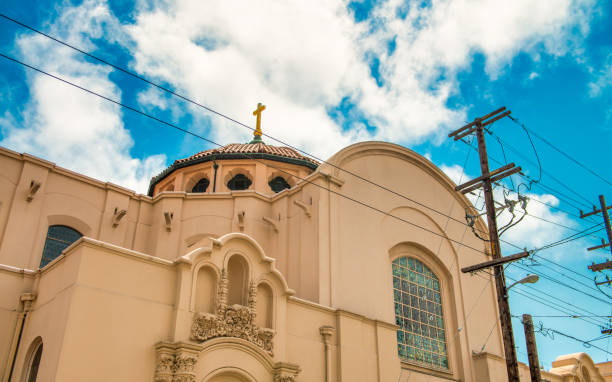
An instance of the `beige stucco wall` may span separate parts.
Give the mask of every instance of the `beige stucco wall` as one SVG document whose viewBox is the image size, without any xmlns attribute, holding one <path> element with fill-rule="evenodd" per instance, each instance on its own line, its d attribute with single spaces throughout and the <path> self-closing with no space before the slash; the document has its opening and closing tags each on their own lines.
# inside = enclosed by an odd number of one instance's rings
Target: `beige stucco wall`
<svg viewBox="0 0 612 382">
<path fill-rule="evenodd" d="M 215 193 L 194 194 L 184 192 L 198 176 L 211 171 L 209 162 L 181 169 L 159 183 L 152 198 L 62 169 L 40 159 L 0 148 L 0 286 L 5 293 L 0 294 L 0 378 L 7 380 L 20 315 L 25 307 L 18 299 L 24 292 L 37 295 L 27 316 L 15 363 L 14 380 L 22 380 L 31 345 L 40 336 L 44 345 L 39 381 L 107 380 L 152 381 L 159 363 L 158 342 L 186 349 L 198 355 L 193 371 L 197 381 L 214 381 L 230 377 L 240 381 L 271 381 L 277 373 L 297 373 L 297 381 L 403 381 L 497 381 L 505 378 L 505 366 L 493 284 L 489 276 L 462 275 L 459 268 L 489 259 L 482 244 L 462 222 L 469 201 L 454 191 L 454 184 L 430 162 L 411 151 L 392 144 L 369 142 L 346 147 L 313 173 L 296 165 L 229 160 L 220 162 L 219 179 L 225 179 L 239 169 L 252 171 L 254 186 L 250 190 L 229 192 L 221 180 Z M 191 331 L 196 314 L 199 270 L 206 266 L 218 279 L 234 254 L 247 262 L 248 283 L 265 283 L 271 292 L 271 325 L 274 332 L 272 354 L 243 339 L 221 337 L 202 342 L 193 339 Z M 398 358 L 390 263 L 399 256 L 416 257 L 440 278 L 450 369 L 436 370 L 402 361 Z M 69 225 L 85 235 L 52 263 L 38 271 L 48 226 L 56 224 Z M 266 183 L 280 170 L 295 172 L 294 187 L 274 195 Z M 337 168 L 348 170 L 404 195 L 392 195 Z M 561 382 L 570 366 L 559 364 L 558 370 L 546 378 Z M 32 180 L 42 184 L 30 202 L 27 198 Z M 113 226 L 114 212 L 125 209 L 127 215 Z M 528 369 L 521 365 L 521 380 L 529 380 Z M 378 212 L 351 201 L 346 197 L 372 205 Z M 165 212 L 173 213 L 171 224 L 166 226 Z M 172 183 L 174 192 L 158 192 Z M 321 336 L 321 327 L 329 328 L 329 337 Z"/>
</svg>

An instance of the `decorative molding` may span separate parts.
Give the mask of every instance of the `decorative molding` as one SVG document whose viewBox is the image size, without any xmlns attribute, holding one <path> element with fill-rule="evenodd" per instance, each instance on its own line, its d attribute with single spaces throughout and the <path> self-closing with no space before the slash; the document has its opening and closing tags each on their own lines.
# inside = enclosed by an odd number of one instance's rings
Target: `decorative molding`
<svg viewBox="0 0 612 382">
<path fill-rule="evenodd" d="M 296 379 L 301 370 L 299 366 L 294 364 L 283 362 L 277 362 L 274 367 L 274 377 L 273 382 L 295 382 Z"/>
<path fill-rule="evenodd" d="M 165 342 L 160 342 L 156 344 L 157 358 L 154 382 L 196 382 L 195 366 L 197 363 L 199 351 L 203 350 L 201 346 L 182 342 L 173 343 Z"/>
<path fill-rule="evenodd" d="M 32 180 L 30 184 L 28 193 L 26 199 L 29 203 L 30 202 L 33 200 L 34 196 L 38 191 L 40 189 L 41 183 L 41 182 L 33 180 Z"/>
<path fill-rule="evenodd" d="M 241 211 L 237 214 L 238 222 L 238 227 L 242 232 L 244 229 L 244 225 L 245 211 Z"/>
<path fill-rule="evenodd" d="M 335 332 L 335 328 L 331 326 L 321 326 L 319 329 L 320 335 L 322 336 L 324 344 L 328 344 L 329 343 L 329 339 L 333 336 Z"/>
<path fill-rule="evenodd" d="M 310 206 L 307 205 L 303 202 L 299 200 L 295 199 L 293 202 L 295 205 L 299 207 L 303 210 L 307 217 L 311 217 L 312 215 L 310 211 Z"/>
<path fill-rule="evenodd" d="M 276 221 L 271 218 L 265 217 L 266 216 L 262 217 L 263 221 L 264 221 L 272 226 L 275 232 L 278 233 L 279 231 L 278 225 Z"/>
<path fill-rule="evenodd" d="M 117 206 L 114 210 L 114 212 L 112 220 L 112 225 L 113 227 L 117 227 L 118 226 L 121 219 L 127 214 L 127 210 L 123 209 L 119 210 Z"/>
<path fill-rule="evenodd" d="M 227 272 L 223 268 L 217 291 L 217 305 L 215 314 L 199 312 L 195 315 L 191 330 L 191 340 L 203 342 L 213 338 L 222 337 L 231 337 L 240 338 L 250 342 L 256 345 L 271 355 L 273 354 L 273 339 L 275 332 L 267 328 L 262 328 L 255 324 L 256 312 L 256 300 L 257 288 L 255 283 L 251 282 L 249 287 L 248 306 L 244 306 L 236 304 L 229 306 L 227 303 L 228 287 Z"/>
<path fill-rule="evenodd" d="M 33 301 L 37 298 L 36 294 L 32 293 L 24 293 L 20 295 L 20 300 L 23 304 L 23 311 L 26 312 L 30 312 Z"/>
<path fill-rule="evenodd" d="M 165 227 L 168 232 L 172 231 L 171 230 L 171 226 L 173 218 L 173 212 L 166 211 L 165 213 L 164 211 Z"/>
</svg>

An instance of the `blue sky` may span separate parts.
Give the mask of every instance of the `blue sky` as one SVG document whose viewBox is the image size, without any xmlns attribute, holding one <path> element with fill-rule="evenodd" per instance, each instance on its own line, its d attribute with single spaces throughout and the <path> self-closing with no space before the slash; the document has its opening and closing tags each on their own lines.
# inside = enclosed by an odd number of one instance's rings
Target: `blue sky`
<svg viewBox="0 0 612 382">
<path fill-rule="evenodd" d="M 0 7 L 2 13 L 44 31 L 252 126 L 252 112 L 258 101 L 268 105 L 263 118 L 264 132 L 324 159 L 350 143 L 371 139 L 396 142 L 427 156 L 457 182 L 480 174 L 476 154 L 465 145 L 445 138 L 449 132 L 474 118 L 506 105 L 519 122 L 612 183 L 609 160 L 612 132 L 612 9 L 611 1 L 569 0 L 550 2 L 515 1 L 502 5 L 495 1 L 324 1 L 300 4 L 175 1 L 4 1 Z M 177 159 L 211 147 L 209 143 L 190 137 L 27 70 L 0 57 L 0 145 L 46 158 L 70 169 L 144 192 L 150 177 Z M 222 144 L 249 141 L 250 131 L 178 99 L 0 18 L 0 51 L 97 91 Z M 532 135 L 543 173 L 538 184 L 517 176 L 503 184 L 512 190 L 522 183 L 522 194 L 529 196 L 528 213 L 551 222 L 529 216 L 501 238 L 520 247 L 536 248 L 582 230 L 599 221 L 577 219 L 578 208 L 587 209 L 604 193 L 612 204 L 612 188 Z M 609 299 L 594 288 L 588 263 L 605 261 L 608 251 L 585 252 L 585 247 L 597 244 L 600 233 L 537 253 L 580 274 L 574 274 L 549 262 L 508 267 L 508 277 L 519 278 L 534 270 L 566 285 L 543 279 L 532 287 L 518 286 L 509 294 L 513 312 L 547 316 L 564 314 L 520 295 L 538 296 L 560 310 L 603 316 L 611 314 Z M 493 126 L 487 138 L 492 168 L 509 161 L 521 165 L 530 178 L 538 180 L 540 167 L 527 135 L 520 125 L 506 118 Z M 557 355 L 586 350 L 597 362 L 609 359 L 609 354 L 557 335 L 554 339 L 538 334 L 541 362 L 548 368 Z M 543 325 L 588 340 L 598 337 L 606 318 L 541 318 Z M 514 322 L 520 361 L 526 362 L 522 327 Z M 612 352 L 608 338 L 592 343 Z M 506 245 L 506 255 L 517 251 Z M 601 287 L 612 296 L 612 287 Z M 500 186 L 496 196 L 504 197 Z M 512 191 L 506 197 L 517 199 Z"/>
</svg>

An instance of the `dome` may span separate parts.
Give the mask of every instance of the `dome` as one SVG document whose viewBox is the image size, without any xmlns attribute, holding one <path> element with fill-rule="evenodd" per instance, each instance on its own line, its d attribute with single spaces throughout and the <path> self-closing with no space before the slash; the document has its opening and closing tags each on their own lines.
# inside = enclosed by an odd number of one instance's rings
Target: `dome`
<svg viewBox="0 0 612 382">
<path fill-rule="evenodd" d="M 173 173 L 175 170 L 205 162 L 227 160 L 245 159 L 258 160 L 267 160 L 286 163 L 305 167 L 313 171 L 319 166 L 319 162 L 302 155 L 296 150 L 290 147 L 269 145 L 260 140 L 255 140 L 245 144 L 233 143 L 219 148 L 211 149 L 199 152 L 186 158 L 175 160 L 173 164 L 156 176 L 151 179 L 148 191 L 148 196 L 153 196 L 155 186 L 161 181 Z"/>
</svg>

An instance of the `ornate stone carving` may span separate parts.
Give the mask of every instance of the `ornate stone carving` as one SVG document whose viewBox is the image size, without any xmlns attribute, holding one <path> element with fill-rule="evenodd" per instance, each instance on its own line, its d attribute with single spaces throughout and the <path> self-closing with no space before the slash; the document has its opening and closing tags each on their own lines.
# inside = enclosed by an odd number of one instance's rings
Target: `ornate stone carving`
<svg viewBox="0 0 612 382">
<path fill-rule="evenodd" d="M 298 365 L 282 362 L 277 362 L 274 367 L 274 382 L 295 382 L 296 377 L 301 371 Z"/>
<path fill-rule="evenodd" d="M 252 343 L 258 346 L 271 355 L 273 352 L 273 343 L 274 331 L 266 328 L 262 328 L 255 324 L 256 312 L 256 303 L 257 287 L 252 281 L 249 286 L 248 298 L 247 302 L 249 306 L 244 306 L 236 304 L 229 306 L 227 304 L 228 287 L 227 276 L 225 269 L 223 269 L 218 288 L 216 314 L 204 313 L 196 313 L 191 330 L 191 339 L 197 341 L 204 341 L 218 337 L 234 337 L 243 339 Z"/>
<path fill-rule="evenodd" d="M 292 375 L 282 374 L 284 375 L 282 375 L 279 374 L 274 376 L 274 382 L 293 382 L 295 381 L 295 377 Z"/>
<path fill-rule="evenodd" d="M 175 343 L 161 342 L 156 345 L 157 355 L 157 361 L 154 382 L 196 382 L 195 366 L 198 358 L 198 354 L 201 349 L 200 345 L 195 345 L 181 342 Z"/>
</svg>

